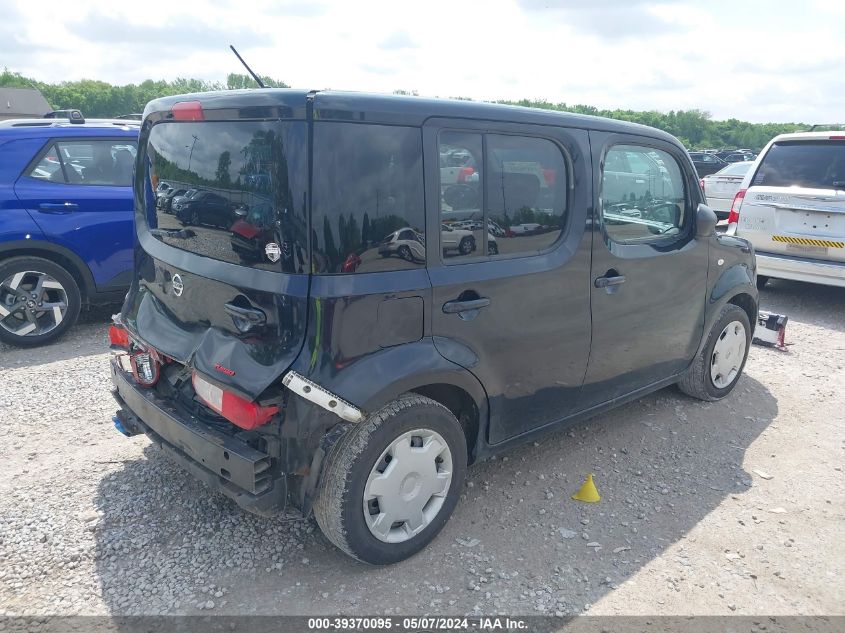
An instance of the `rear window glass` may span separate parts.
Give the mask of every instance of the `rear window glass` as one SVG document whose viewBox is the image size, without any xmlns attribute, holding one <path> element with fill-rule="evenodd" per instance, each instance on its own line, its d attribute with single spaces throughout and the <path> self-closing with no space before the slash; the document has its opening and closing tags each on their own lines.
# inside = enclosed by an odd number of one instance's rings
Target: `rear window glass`
<svg viewBox="0 0 845 633">
<path fill-rule="evenodd" d="M 217 260 L 266 270 L 307 273 L 307 222 L 305 208 L 305 194 L 307 178 L 307 140 L 305 122 L 222 122 L 178 123 L 166 122 L 153 127 L 148 142 L 149 190 L 147 216 L 151 233 L 158 239 L 171 246 Z"/>
<path fill-rule="evenodd" d="M 425 234 L 421 132 L 419 128 L 338 122 L 318 122 L 314 129 L 313 206 L 313 268 L 315 272 L 339 274 L 389 271 L 423 267 L 425 263 Z M 446 160 L 462 161 L 468 157 L 455 157 Z"/>
<path fill-rule="evenodd" d="M 752 186 L 799 187 L 826 189 L 845 189 L 845 142 L 795 142 L 773 144 L 765 155 L 752 181 Z"/>
<path fill-rule="evenodd" d="M 738 162 L 730 165 L 717 172 L 717 175 L 732 176 L 742 176 L 747 172 L 753 163 L 751 162 Z"/>
</svg>

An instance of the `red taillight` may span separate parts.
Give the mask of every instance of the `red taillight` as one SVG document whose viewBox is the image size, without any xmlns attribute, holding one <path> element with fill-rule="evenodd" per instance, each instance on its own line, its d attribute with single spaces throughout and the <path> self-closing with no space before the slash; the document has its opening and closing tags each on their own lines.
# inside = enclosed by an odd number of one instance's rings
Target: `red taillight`
<svg viewBox="0 0 845 633">
<path fill-rule="evenodd" d="M 209 407 L 240 428 L 251 430 L 267 423 L 280 409 L 276 406 L 261 406 L 223 389 L 202 378 L 197 372 L 193 372 L 192 381 L 197 397 Z"/>
<path fill-rule="evenodd" d="M 150 388 L 156 385 L 160 377 L 161 364 L 156 359 L 153 354 L 146 351 L 139 351 L 130 355 L 130 362 L 133 375 L 137 383 L 141 386 L 146 388 Z"/>
<path fill-rule="evenodd" d="M 699 180 L 701 190 L 704 191 L 705 189 L 705 182 L 704 178 L 700 178 L 700 182 Z"/>
<path fill-rule="evenodd" d="M 835 135 L 837 136 L 831 136 L 830 135 L 829 140 L 845 140 L 845 136 L 839 135 Z"/>
<path fill-rule="evenodd" d="M 739 215 L 742 203 L 746 193 L 747 189 L 740 189 L 736 194 L 732 203 L 728 218 L 728 223 L 730 224 L 737 223 L 739 219 Z"/>
<path fill-rule="evenodd" d="M 173 104 L 171 111 L 173 120 L 192 121 L 200 121 L 204 120 L 204 114 L 200 101 L 184 101 Z"/>
<path fill-rule="evenodd" d="M 114 349 L 129 350 L 129 336 L 127 330 L 123 327 L 119 325 L 111 325 L 109 329 L 109 335 L 110 347 Z"/>
<path fill-rule="evenodd" d="M 475 174 L 475 168 L 468 166 L 460 169 L 457 178 L 457 183 L 463 183 L 467 182 L 468 178 Z"/>
</svg>

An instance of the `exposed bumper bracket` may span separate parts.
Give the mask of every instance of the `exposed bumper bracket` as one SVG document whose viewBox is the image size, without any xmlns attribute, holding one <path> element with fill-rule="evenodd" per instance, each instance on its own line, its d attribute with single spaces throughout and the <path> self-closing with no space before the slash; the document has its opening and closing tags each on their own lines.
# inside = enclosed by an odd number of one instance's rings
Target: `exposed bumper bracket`
<svg viewBox="0 0 845 633">
<path fill-rule="evenodd" d="M 290 371 L 283 377 L 283 384 L 293 392 L 307 400 L 337 415 L 344 420 L 354 423 L 361 421 L 364 417 L 362 411 L 353 405 L 294 371 Z"/>
</svg>

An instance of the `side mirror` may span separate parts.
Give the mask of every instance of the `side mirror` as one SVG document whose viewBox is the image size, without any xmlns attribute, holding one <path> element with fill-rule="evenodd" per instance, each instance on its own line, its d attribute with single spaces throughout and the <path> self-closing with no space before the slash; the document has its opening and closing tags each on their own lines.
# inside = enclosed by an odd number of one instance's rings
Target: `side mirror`
<svg viewBox="0 0 845 633">
<path fill-rule="evenodd" d="M 717 224 L 717 216 L 711 208 L 701 202 L 698 206 L 696 214 L 696 238 L 704 238 L 712 236 L 715 232 L 715 228 Z"/>
</svg>

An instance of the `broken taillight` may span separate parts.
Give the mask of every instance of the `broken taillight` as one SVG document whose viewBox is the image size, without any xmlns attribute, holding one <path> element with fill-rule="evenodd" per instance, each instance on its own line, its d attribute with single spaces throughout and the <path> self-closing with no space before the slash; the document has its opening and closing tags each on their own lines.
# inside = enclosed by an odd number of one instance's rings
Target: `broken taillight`
<svg viewBox="0 0 845 633">
<path fill-rule="evenodd" d="M 262 406 L 221 388 L 213 384 L 194 371 L 192 375 L 192 381 L 197 397 L 207 406 L 240 428 L 251 430 L 267 423 L 280 409 L 276 406 Z"/>
<path fill-rule="evenodd" d="M 148 388 L 154 387 L 160 377 L 161 363 L 150 353 L 146 351 L 139 351 L 130 355 L 130 362 L 133 375 L 136 381 L 140 386 Z"/>
</svg>

